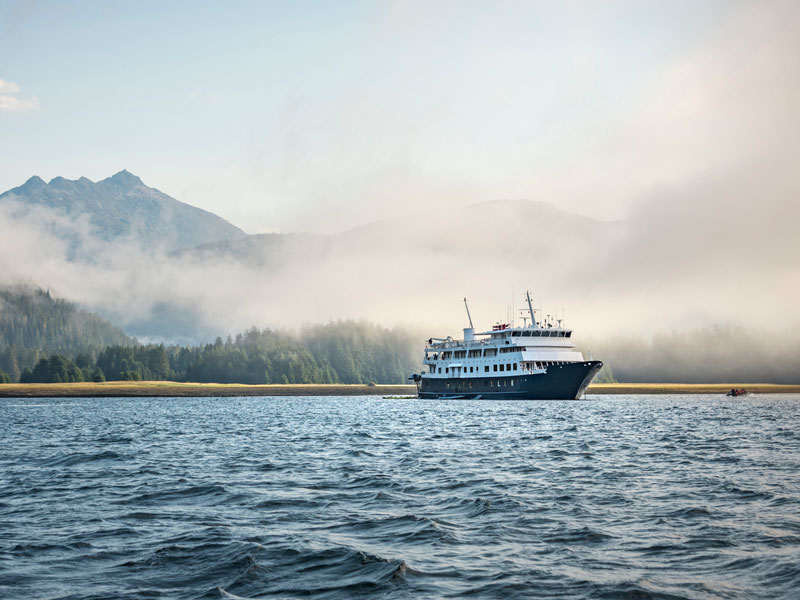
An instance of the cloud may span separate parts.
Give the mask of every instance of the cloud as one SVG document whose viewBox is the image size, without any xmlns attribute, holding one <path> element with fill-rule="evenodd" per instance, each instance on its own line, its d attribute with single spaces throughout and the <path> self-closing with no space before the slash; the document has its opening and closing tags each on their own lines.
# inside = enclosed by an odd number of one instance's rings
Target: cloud
<svg viewBox="0 0 800 600">
<path fill-rule="evenodd" d="M 15 94 L 21 91 L 17 83 L 11 82 L 6 81 L 0 78 L 0 93 L 7 94 Z"/>
<path fill-rule="evenodd" d="M 0 95 L 0 111 L 11 112 L 19 112 L 38 109 L 39 104 L 38 99 L 34 97 L 28 99 L 18 98 L 14 96 L 6 95 Z"/>
<path fill-rule="evenodd" d="M 37 109 L 40 103 L 36 97 L 24 98 L 17 96 L 20 91 L 19 85 L 13 82 L 7 81 L 0 79 L 0 111 L 11 112 L 19 112 Z"/>
</svg>

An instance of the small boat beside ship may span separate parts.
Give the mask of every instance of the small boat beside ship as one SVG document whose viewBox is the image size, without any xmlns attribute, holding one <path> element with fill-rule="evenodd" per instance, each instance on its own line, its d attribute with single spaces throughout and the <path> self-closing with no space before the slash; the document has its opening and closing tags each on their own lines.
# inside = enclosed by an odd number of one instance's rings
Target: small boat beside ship
<svg viewBox="0 0 800 600">
<path fill-rule="evenodd" d="M 520 328 L 507 323 L 494 325 L 491 330 L 476 334 L 465 298 L 469 327 L 463 329 L 463 339 L 443 338 L 432 338 L 427 341 L 423 363 L 427 371 L 409 377 L 416 383 L 419 398 L 435 399 L 576 399 L 580 397 L 603 366 L 601 361 L 585 360 L 572 341 L 572 330 L 562 326 L 562 319 L 554 323 L 549 319 L 542 321 L 537 320 L 529 293 L 526 293 L 528 312 Z"/>
<path fill-rule="evenodd" d="M 745 396 L 752 394 L 744 388 L 734 388 L 727 392 L 726 396 L 730 397 L 734 397 Z"/>
</svg>

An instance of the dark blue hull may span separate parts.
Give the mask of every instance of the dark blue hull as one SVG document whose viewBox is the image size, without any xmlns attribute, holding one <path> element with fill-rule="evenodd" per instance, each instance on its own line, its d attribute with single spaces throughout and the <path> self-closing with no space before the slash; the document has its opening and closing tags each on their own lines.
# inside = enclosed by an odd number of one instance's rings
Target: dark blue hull
<svg viewBox="0 0 800 600">
<path fill-rule="evenodd" d="M 427 378 L 423 376 L 418 385 L 418 397 L 426 399 L 494 399 L 498 400 L 521 399 L 527 400 L 546 399 L 555 399 L 572 400 L 580 397 L 604 364 L 600 361 L 587 361 L 548 366 L 544 374 L 504 374 L 504 376 L 449 378 Z"/>
</svg>

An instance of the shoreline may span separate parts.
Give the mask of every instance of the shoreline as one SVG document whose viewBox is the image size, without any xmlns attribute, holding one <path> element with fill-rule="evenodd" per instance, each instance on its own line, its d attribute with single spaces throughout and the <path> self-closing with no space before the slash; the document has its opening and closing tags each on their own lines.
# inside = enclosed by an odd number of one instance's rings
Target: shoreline
<svg viewBox="0 0 800 600">
<path fill-rule="evenodd" d="M 360 384 L 282 384 L 260 385 L 143 381 L 115 382 L 0 384 L 0 398 L 43 397 L 215 397 L 262 396 L 416 396 L 415 385 L 397 384 L 364 385 Z M 759 383 L 709 384 L 636 383 L 592 384 L 586 393 L 598 395 L 649 394 L 695 394 L 722 395 L 734 388 L 743 388 L 755 394 L 800 393 L 800 385 L 783 385 Z"/>
</svg>

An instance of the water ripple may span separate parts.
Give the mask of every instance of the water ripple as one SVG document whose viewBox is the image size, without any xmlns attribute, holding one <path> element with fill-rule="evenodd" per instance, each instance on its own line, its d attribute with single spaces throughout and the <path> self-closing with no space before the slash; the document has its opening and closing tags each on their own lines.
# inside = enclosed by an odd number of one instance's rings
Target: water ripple
<svg viewBox="0 0 800 600">
<path fill-rule="evenodd" d="M 374 598 L 513 597 L 605 598 L 797 598 L 800 573 L 800 396 L 754 396 L 732 402 L 716 397 L 596 397 L 587 402 L 449 402 L 355 398 L 14 399 L 0 403 L 0 497 L 0 597 L 33 599 L 160 598 Z"/>
</svg>

